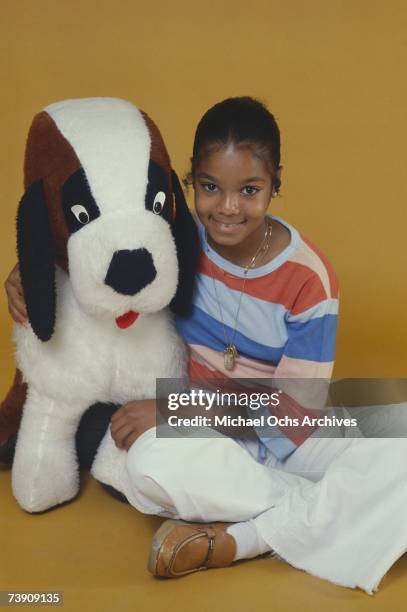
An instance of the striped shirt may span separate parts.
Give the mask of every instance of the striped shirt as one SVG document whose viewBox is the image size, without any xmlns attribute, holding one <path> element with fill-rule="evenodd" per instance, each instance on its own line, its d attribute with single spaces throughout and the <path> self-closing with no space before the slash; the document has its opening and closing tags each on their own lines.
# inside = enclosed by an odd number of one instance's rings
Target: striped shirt
<svg viewBox="0 0 407 612">
<path fill-rule="evenodd" d="M 244 293 L 241 299 L 245 270 L 223 258 L 207 243 L 203 226 L 199 223 L 201 250 L 192 314 L 187 318 L 177 317 L 177 328 L 189 347 L 189 375 L 191 379 L 218 380 L 240 383 L 242 379 L 262 379 L 276 383 L 284 392 L 279 406 L 272 410 L 277 417 L 288 416 L 292 418 L 319 415 L 326 397 L 320 402 L 302 388 L 299 394 L 294 391 L 299 379 L 310 379 L 329 382 L 333 369 L 338 308 L 338 286 L 332 267 L 321 251 L 301 235 L 287 222 L 277 217 L 271 217 L 289 229 L 291 237 L 288 246 L 274 259 L 262 266 L 247 271 Z M 261 432 L 257 432 L 262 443 L 280 459 L 286 458 L 311 434 L 315 427 L 296 428 L 276 426 L 276 435 L 262 437 Z M 235 344 L 239 355 L 232 371 L 224 369 L 224 348 L 230 341 Z M 240 309 L 235 331 L 235 321 L 240 298 Z"/>
</svg>

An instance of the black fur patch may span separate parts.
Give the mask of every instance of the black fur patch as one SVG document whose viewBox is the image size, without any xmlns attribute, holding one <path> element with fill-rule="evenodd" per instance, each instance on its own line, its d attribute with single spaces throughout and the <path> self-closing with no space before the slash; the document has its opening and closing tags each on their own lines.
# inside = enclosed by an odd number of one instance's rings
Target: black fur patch
<svg viewBox="0 0 407 612">
<path fill-rule="evenodd" d="M 188 315 L 191 309 L 193 293 L 195 286 L 195 275 L 198 261 L 199 249 L 199 240 L 198 231 L 194 220 L 189 210 L 178 178 L 175 172 L 172 170 L 172 178 L 173 190 L 176 206 L 176 213 L 175 220 L 172 226 L 172 231 L 174 238 L 178 257 L 179 269 L 178 285 L 176 293 L 170 304 L 171 310 L 177 315 L 184 316 Z"/>
<path fill-rule="evenodd" d="M 22 284 L 29 320 L 35 334 L 43 341 L 48 341 L 54 332 L 56 303 L 54 253 L 51 233 L 49 225 L 48 215 L 42 181 L 37 181 L 29 187 L 20 202 L 17 215 L 17 247 Z"/>
<path fill-rule="evenodd" d="M 164 170 L 157 163 L 150 159 L 148 171 L 148 183 L 145 204 L 146 209 L 162 217 L 169 222 L 170 220 L 170 214 L 171 210 L 169 197 L 169 188 Z M 165 195 L 165 199 L 164 204 L 161 208 L 156 200 L 156 197 L 159 192 L 163 192 Z M 154 205 L 155 200 L 156 204 Z"/>
<path fill-rule="evenodd" d="M 62 190 L 62 203 L 67 225 L 71 233 L 76 232 L 93 220 L 100 216 L 100 212 L 91 192 L 84 170 L 80 168 L 65 181 Z M 84 207 L 82 211 L 73 207 Z"/>
</svg>

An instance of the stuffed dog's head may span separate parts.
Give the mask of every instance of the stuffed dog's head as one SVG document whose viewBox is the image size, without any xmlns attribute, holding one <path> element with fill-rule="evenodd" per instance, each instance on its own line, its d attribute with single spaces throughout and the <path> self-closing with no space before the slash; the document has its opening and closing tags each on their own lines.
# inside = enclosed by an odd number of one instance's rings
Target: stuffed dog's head
<svg viewBox="0 0 407 612">
<path fill-rule="evenodd" d="M 91 315 L 106 319 L 115 319 L 119 327 L 126 327 L 137 319 L 138 314 L 156 312 L 169 304 L 176 314 L 185 314 L 191 302 L 198 243 L 195 225 L 186 205 L 177 176 L 171 169 L 170 160 L 158 128 L 147 115 L 128 102 L 110 98 L 90 98 L 65 101 L 50 105 L 35 117 L 28 136 L 25 161 L 25 193 L 20 203 L 17 220 L 17 242 L 21 276 L 28 314 L 33 330 L 42 341 L 50 340 L 54 330 L 56 306 L 55 283 L 55 263 L 69 273 L 74 295 L 80 306 Z"/>
</svg>

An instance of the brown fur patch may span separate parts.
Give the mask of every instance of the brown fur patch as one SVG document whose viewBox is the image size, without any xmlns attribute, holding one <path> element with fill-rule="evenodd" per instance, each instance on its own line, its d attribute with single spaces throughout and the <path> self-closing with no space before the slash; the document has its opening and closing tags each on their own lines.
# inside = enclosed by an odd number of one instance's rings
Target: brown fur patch
<svg viewBox="0 0 407 612">
<path fill-rule="evenodd" d="M 82 166 L 73 148 L 61 133 L 53 120 L 44 110 L 35 116 L 28 135 L 25 158 L 24 172 L 25 178 L 25 188 L 37 180 L 43 180 L 45 194 L 54 246 L 56 261 L 58 265 L 67 271 L 68 266 L 66 246 L 69 234 L 64 217 L 61 198 L 62 187 L 67 178 Z"/>
<path fill-rule="evenodd" d="M 16 369 L 15 377 L 12 385 L 6 397 L 0 405 L 0 444 L 2 444 L 8 440 L 18 432 L 26 396 L 27 388 L 27 384 L 22 382 L 22 374 L 20 370 Z"/>
</svg>

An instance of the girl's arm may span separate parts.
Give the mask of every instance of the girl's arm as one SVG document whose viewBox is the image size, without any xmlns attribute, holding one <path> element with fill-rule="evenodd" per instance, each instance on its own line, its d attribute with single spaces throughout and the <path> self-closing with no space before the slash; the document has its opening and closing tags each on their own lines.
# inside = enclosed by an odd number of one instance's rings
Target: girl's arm
<svg viewBox="0 0 407 612">
<path fill-rule="evenodd" d="M 157 420 L 167 425 L 169 416 L 175 414 L 170 411 L 166 410 L 162 403 L 157 407 L 155 399 L 147 400 L 132 400 L 124 405 L 115 412 L 111 420 L 111 435 L 118 448 L 128 450 L 141 434 L 147 430 L 157 425 Z M 213 421 L 214 411 L 206 412 L 203 407 L 190 405 L 179 408 L 175 415 L 180 418 L 192 418 L 196 416 L 212 416 L 212 428 L 226 436 L 234 438 L 241 437 L 255 439 L 256 435 L 253 428 L 245 426 L 238 427 L 214 426 Z M 233 408 L 227 407 L 214 409 L 219 417 L 228 415 L 233 417 L 242 416 L 245 420 L 248 415 L 244 407 L 234 406 Z"/>
<path fill-rule="evenodd" d="M 19 269 L 18 264 L 16 264 L 10 273 L 4 284 L 8 299 L 8 309 L 11 316 L 16 323 L 24 324 L 24 325 L 28 323 L 27 311 L 24 299 Z"/>
</svg>

